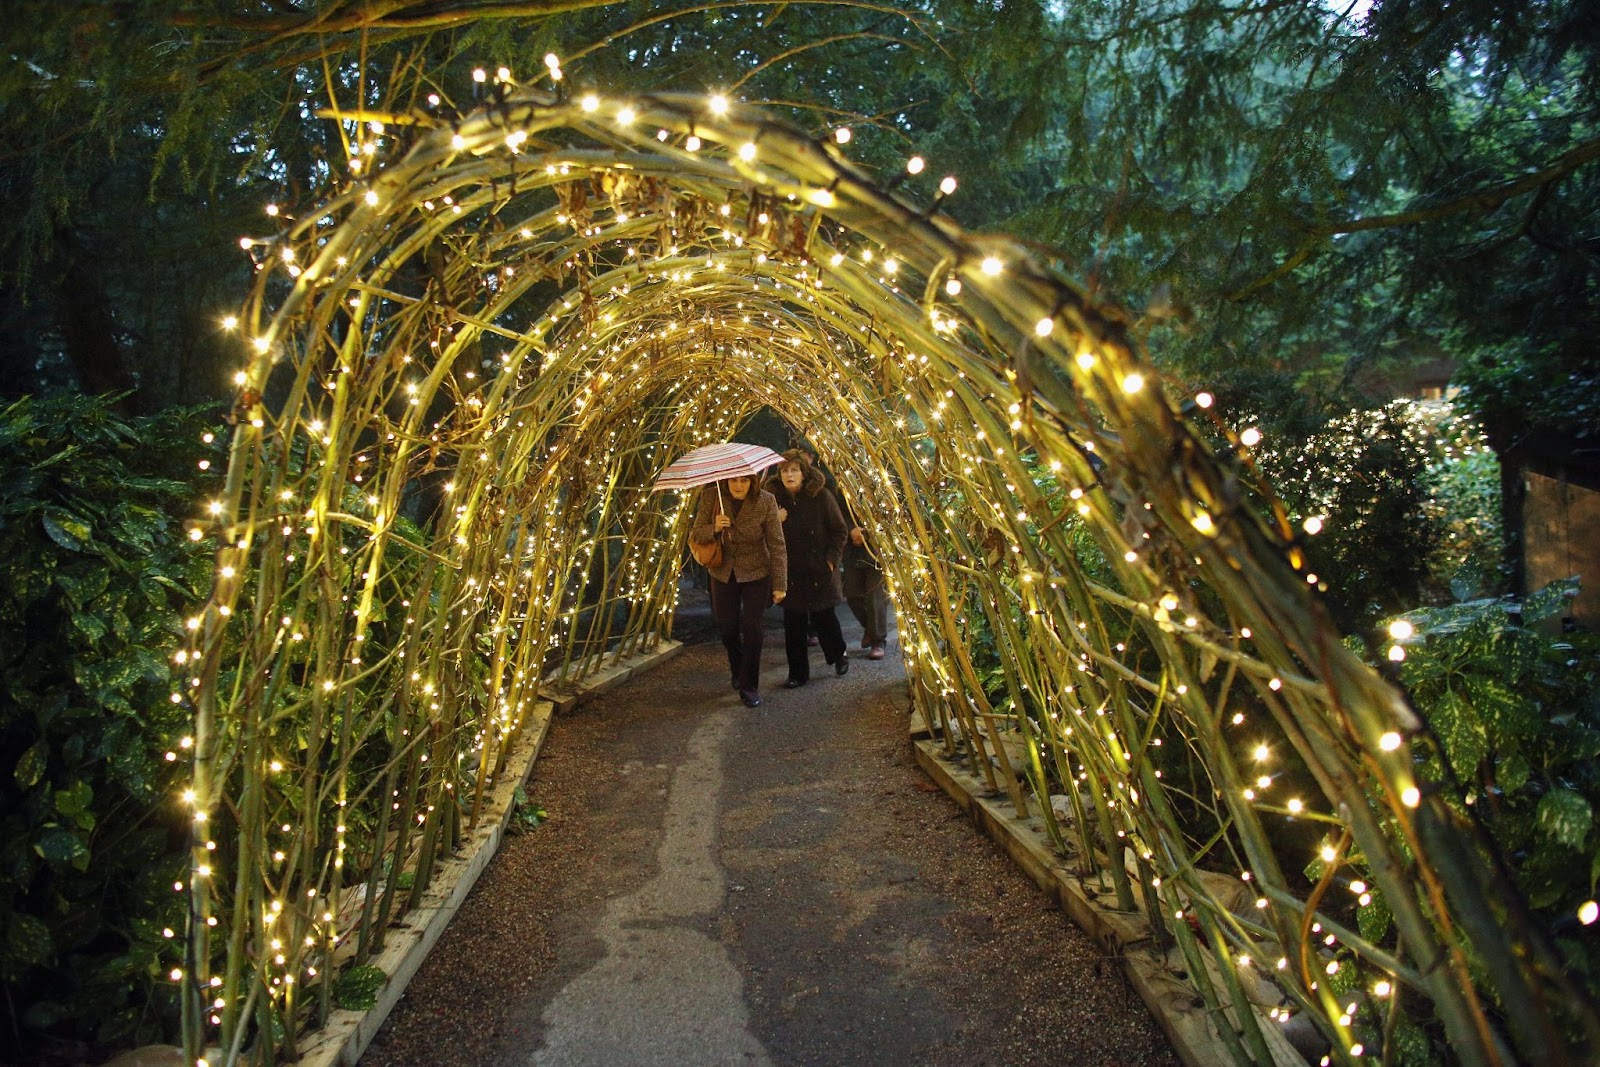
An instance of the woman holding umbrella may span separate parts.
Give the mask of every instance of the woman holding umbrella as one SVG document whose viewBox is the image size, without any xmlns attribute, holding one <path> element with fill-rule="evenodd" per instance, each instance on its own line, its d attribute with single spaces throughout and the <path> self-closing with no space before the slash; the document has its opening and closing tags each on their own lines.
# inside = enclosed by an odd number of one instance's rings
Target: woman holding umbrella
<svg viewBox="0 0 1600 1067">
<path fill-rule="evenodd" d="M 746 707 L 760 707 L 759 676 L 764 639 L 763 613 L 769 604 L 784 601 L 787 585 L 787 552 L 776 500 L 771 493 L 759 489 L 754 476 L 734 476 L 703 490 L 690 540 L 705 545 L 720 538 L 724 546 L 721 563 L 710 566 L 712 611 L 728 656 L 733 686 Z"/>
</svg>

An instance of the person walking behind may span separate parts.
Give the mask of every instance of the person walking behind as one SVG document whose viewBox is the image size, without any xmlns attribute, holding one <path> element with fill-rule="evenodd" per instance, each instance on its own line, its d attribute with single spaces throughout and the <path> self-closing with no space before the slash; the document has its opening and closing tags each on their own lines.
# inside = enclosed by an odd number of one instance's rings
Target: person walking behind
<svg viewBox="0 0 1600 1067">
<path fill-rule="evenodd" d="M 844 518 L 833 493 L 826 488 L 824 475 L 802 450 L 786 451 L 776 477 L 769 477 L 766 488 L 778 502 L 788 554 L 788 598 L 783 602 L 785 642 L 789 673 L 785 688 L 796 688 L 807 683 L 810 670 L 807 630 L 814 630 L 825 658 L 839 676 L 848 672 L 849 659 L 835 607 L 843 600 L 840 569 L 846 533 Z"/>
<path fill-rule="evenodd" d="M 712 612 L 728 655 L 732 684 L 746 707 L 761 706 L 759 678 L 764 639 L 763 614 L 769 603 L 783 603 L 787 587 L 788 563 L 783 529 L 773 494 L 757 489 L 754 477 L 735 477 L 703 489 L 690 539 L 704 545 L 720 537 L 724 547 L 722 563 L 710 568 Z"/>
<path fill-rule="evenodd" d="M 852 515 L 847 516 L 849 531 L 844 554 L 843 590 L 851 611 L 864 630 L 860 647 L 869 650 L 868 659 L 880 660 L 885 657 L 888 627 L 888 599 L 883 572 L 874 553 L 876 547 L 864 528 Z"/>
</svg>

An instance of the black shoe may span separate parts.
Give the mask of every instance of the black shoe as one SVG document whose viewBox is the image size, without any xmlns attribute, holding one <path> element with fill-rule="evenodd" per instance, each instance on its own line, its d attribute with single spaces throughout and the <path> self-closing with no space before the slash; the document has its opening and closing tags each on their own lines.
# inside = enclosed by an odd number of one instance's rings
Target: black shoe
<svg viewBox="0 0 1600 1067">
<path fill-rule="evenodd" d="M 741 691 L 740 697 L 743 704 L 749 708 L 753 708 L 761 706 L 763 702 L 759 694 L 753 691 Z"/>
<path fill-rule="evenodd" d="M 842 676 L 847 673 L 849 666 L 849 661 L 847 653 L 842 655 L 834 664 L 835 675 Z"/>
<path fill-rule="evenodd" d="M 784 688 L 789 689 L 793 689 L 798 688 L 806 684 L 806 680 L 789 677 L 783 684 Z"/>
</svg>

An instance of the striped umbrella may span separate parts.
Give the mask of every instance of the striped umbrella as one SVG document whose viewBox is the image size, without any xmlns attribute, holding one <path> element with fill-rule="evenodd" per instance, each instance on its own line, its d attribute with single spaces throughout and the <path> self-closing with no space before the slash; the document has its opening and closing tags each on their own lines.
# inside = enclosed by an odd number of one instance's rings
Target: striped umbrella
<svg viewBox="0 0 1600 1067">
<path fill-rule="evenodd" d="M 758 477 L 765 468 L 783 462 L 783 457 L 766 446 L 738 443 L 724 443 L 704 446 L 690 451 L 672 462 L 655 481 L 653 489 L 657 491 L 694 488 L 734 477 Z"/>
</svg>

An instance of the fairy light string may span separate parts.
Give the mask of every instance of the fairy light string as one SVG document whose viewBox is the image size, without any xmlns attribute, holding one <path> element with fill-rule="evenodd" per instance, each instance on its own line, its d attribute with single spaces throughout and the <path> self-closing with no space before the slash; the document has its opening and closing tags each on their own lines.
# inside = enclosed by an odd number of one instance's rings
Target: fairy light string
<svg viewBox="0 0 1600 1067">
<path fill-rule="evenodd" d="M 849 161 L 847 130 L 819 139 L 721 96 L 553 94 L 508 83 L 501 100 L 454 120 L 360 111 L 333 112 L 350 144 L 349 179 L 314 208 L 267 213 L 281 231 L 240 241 L 257 265 L 257 285 L 233 316 L 241 357 L 225 488 L 199 518 L 217 553 L 213 595 L 192 617 L 176 700 L 193 708 L 195 729 L 173 756 L 191 761 L 194 842 L 182 983 L 188 1056 L 290 1058 L 335 1003 L 335 981 L 379 952 L 393 923 L 424 902 L 433 870 L 469 837 L 542 686 L 579 678 L 669 635 L 694 498 L 648 489 L 666 462 L 694 445 L 726 439 L 765 405 L 812 440 L 880 548 L 916 713 L 1023 815 L 1038 815 L 1069 861 L 1177 956 L 1212 1004 L 1271 1001 L 1267 1027 L 1308 1014 L 1330 1042 L 1330 1062 L 1358 1062 L 1382 1042 L 1381 1001 L 1397 988 L 1429 1002 L 1467 1061 L 1495 1063 L 1499 1039 L 1469 980 L 1466 952 L 1509 961 L 1492 981 L 1549 1016 L 1563 997 L 1556 974 L 1512 925 L 1479 922 L 1497 882 L 1453 811 L 1414 772 L 1419 723 L 1396 692 L 1346 648 L 1315 600 L 1296 529 L 1283 513 L 1264 523 L 1240 502 L 1259 480 L 1247 457 L 1260 434 L 1230 430 L 1243 459 L 1217 458 L 1179 406 L 1222 420 L 1208 398 L 1180 396 L 1102 308 L 1010 238 L 966 233 L 936 207 L 964 190 L 919 159 L 887 185 Z M 1235 1013 L 1234 1056 L 1261 1061 L 1273 1039 L 1252 1013 Z M 1380 894 L 1394 929 L 1369 944 L 1348 918 Z M 1278 830 L 1325 825 L 1337 846 L 1298 856 Z M 1534 1026 L 1513 1035 L 1523 1053 L 1561 1058 Z M 1358 849 L 1373 883 L 1338 899 Z M 1323 864 L 1313 895 L 1296 875 L 1310 861 Z M 1188 808 L 1222 829 L 1201 841 Z M 1341 973 L 1366 984 L 1356 1004 Z"/>
</svg>

